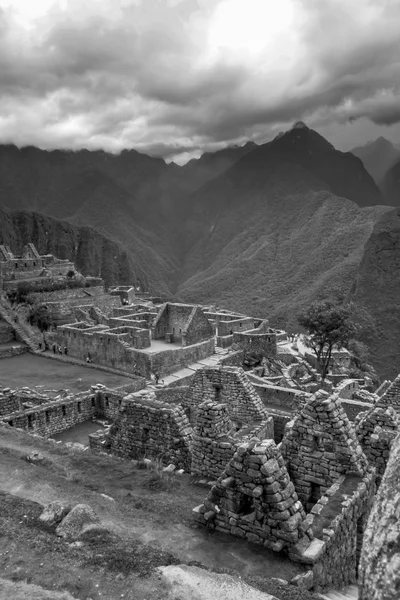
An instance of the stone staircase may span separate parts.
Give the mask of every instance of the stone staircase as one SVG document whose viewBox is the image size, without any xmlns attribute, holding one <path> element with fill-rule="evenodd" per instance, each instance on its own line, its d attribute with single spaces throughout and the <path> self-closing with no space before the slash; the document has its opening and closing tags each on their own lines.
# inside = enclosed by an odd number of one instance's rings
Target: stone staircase
<svg viewBox="0 0 400 600">
<path fill-rule="evenodd" d="M 332 590 L 325 594 L 319 594 L 319 596 L 325 600 L 358 600 L 358 585 L 351 585 L 339 591 L 336 590 Z"/>
<path fill-rule="evenodd" d="M 0 315 L 2 319 L 12 326 L 14 330 L 19 337 L 28 347 L 28 348 L 34 352 L 39 352 L 39 344 L 36 340 L 33 334 L 29 332 L 16 321 L 12 309 L 7 307 L 4 303 L 0 302 Z"/>
</svg>

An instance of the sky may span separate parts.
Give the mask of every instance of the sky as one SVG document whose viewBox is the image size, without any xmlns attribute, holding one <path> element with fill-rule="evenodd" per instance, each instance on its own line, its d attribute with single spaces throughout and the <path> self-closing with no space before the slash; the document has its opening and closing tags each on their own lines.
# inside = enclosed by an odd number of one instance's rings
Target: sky
<svg viewBox="0 0 400 600">
<path fill-rule="evenodd" d="M 0 0 L 0 143 L 37 146 L 41 148 L 102 149 L 113 152 L 129 148 L 182 163 L 203 153 L 250 140 L 263 144 L 300 119 L 323 135 L 339 149 L 346 150 L 382 136 L 400 144 L 400 0 Z"/>
</svg>

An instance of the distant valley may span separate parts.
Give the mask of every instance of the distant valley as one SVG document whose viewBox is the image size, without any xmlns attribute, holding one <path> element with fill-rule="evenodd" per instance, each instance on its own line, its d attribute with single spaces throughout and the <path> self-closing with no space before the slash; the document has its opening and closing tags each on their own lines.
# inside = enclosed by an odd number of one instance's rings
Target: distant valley
<svg viewBox="0 0 400 600">
<path fill-rule="evenodd" d="M 337 151 L 328 141 L 302 123 L 297 124 L 268 144 L 258 146 L 252 143 L 206 154 L 182 167 L 129 150 L 116 156 L 100 151 L 44 151 L 34 147 L 0 146 L 0 203 L 2 207 L 0 233 L 3 241 L 18 249 L 29 236 L 41 252 L 49 252 L 75 260 L 84 273 L 102 275 L 108 284 L 134 282 L 167 299 L 204 303 L 214 303 L 269 319 L 275 324 L 295 329 L 297 312 L 316 298 L 323 298 L 339 291 L 349 294 L 376 314 L 386 303 L 387 310 L 379 312 L 379 333 L 371 350 L 382 377 L 395 374 L 395 355 L 381 344 L 390 326 L 390 314 L 396 310 L 393 300 L 397 283 L 391 279 L 390 294 L 385 295 L 389 273 L 381 264 L 400 260 L 400 254 L 381 254 L 382 240 L 393 237 L 398 217 L 394 207 L 400 204 L 396 161 L 381 178 L 366 165 L 368 159 Z M 377 287 L 377 269 L 382 293 L 375 290 L 373 303 L 368 292 L 368 276 Z M 373 262 L 375 253 L 380 253 L 379 267 Z M 400 339 L 400 317 L 396 329 Z"/>
</svg>

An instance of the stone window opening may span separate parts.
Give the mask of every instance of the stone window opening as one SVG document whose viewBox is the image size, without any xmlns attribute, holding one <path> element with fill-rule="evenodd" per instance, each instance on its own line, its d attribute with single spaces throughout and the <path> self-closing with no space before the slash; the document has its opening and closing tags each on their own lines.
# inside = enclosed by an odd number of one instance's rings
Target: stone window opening
<svg viewBox="0 0 400 600">
<path fill-rule="evenodd" d="M 78 402 L 77 405 L 77 409 L 78 413 L 81 413 L 81 402 Z"/>
<path fill-rule="evenodd" d="M 10 420 L 9 423 L 9 424 L 12 428 L 14 425 L 13 420 Z"/>
<path fill-rule="evenodd" d="M 62 415 L 65 416 L 66 416 L 66 407 L 64 404 L 62 407 Z"/>
<path fill-rule="evenodd" d="M 33 416 L 30 414 L 27 415 L 28 421 L 28 428 L 32 428 L 33 426 Z"/>
<path fill-rule="evenodd" d="M 15 263 L 15 269 L 19 268 L 18 267 L 18 263 Z"/>
<path fill-rule="evenodd" d="M 252 497 L 245 494 L 241 494 L 239 501 L 238 508 L 237 512 L 239 516 L 245 516 L 251 514 L 254 510 L 254 501 Z"/>
<path fill-rule="evenodd" d="M 45 412 L 45 417 L 46 423 L 49 423 L 50 421 L 50 415 L 48 411 Z"/>
<path fill-rule="evenodd" d="M 25 263 L 25 267 L 26 269 L 28 265 L 26 264 L 28 263 Z"/>
<path fill-rule="evenodd" d="M 142 430 L 142 443 L 146 443 L 149 440 L 150 436 L 150 429 L 148 428 L 143 427 Z"/>
<path fill-rule="evenodd" d="M 321 446 L 320 444 L 320 440 L 319 436 L 313 436 L 312 445 L 312 452 L 316 452 L 316 451 L 320 450 Z"/>
<path fill-rule="evenodd" d="M 91 399 L 91 404 L 93 408 L 95 405 L 95 399 L 93 396 Z"/>
<path fill-rule="evenodd" d="M 109 397 L 107 396 L 105 396 L 105 403 L 107 409 L 109 406 Z"/>
</svg>

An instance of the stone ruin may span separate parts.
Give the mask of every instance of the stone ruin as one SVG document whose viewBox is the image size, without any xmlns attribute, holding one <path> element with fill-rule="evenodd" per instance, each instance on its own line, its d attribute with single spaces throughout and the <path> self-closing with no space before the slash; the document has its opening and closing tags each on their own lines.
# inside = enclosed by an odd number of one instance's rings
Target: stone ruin
<svg viewBox="0 0 400 600">
<path fill-rule="evenodd" d="M 342 407 L 337 395 L 330 395 L 323 391 L 319 391 L 310 398 L 293 422 L 288 424 L 281 446 L 282 454 L 288 465 L 289 471 L 299 497 L 306 507 L 315 504 L 323 493 L 343 474 L 351 473 L 360 476 L 364 474 L 368 466 L 368 462 L 358 441 L 355 431 Z"/>
<path fill-rule="evenodd" d="M 191 427 L 182 407 L 171 405 L 158 400 L 153 393 L 151 398 L 142 398 L 140 393 L 126 396 L 120 408 L 119 413 L 104 441 L 103 449 L 121 457 L 133 459 L 150 458 L 157 458 L 166 463 L 174 463 L 176 467 L 190 471 L 191 461 Z"/>
<path fill-rule="evenodd" d="M 343 586 L 356 581 L 362 534 L 375 492 L 375 470 L 369 464 L 356 436 L 355 430 L 346 415 L 337 396 L 320 391 L 311 397 L 288 428 L 281 443 L 277 445 L 271 440 L 253 439 L 240 445 L 211 490 L 203 505 L 194 509 L 194 520 L 200 525 L 252 541 L 278 552 L 285 551 L 293 561 L 304 563 L 313 574 L 315 589 Z"/>
<path fill-rule="evenodd" d="M 364 412 L 360 413 L 356 418 L 355 424 L 357 437 L 370 464 L 376 468 L 377 476 L 377 483 L 379 483 L 385 471 L 389 459 L 391 447 L 394 439 L 400 429 L 400 417 L 391 406 L 381 406 L 377 405 Z"/>
<path fill-rule="evenodd" d="M 194 510 L 194 519 L 201 524 L 211 526 L 218 531 L 244 538 L 277 551 L 295 544 L 305 535 L 310 528 L 303 506 L 299 501 L 293 484 L 290 480 L 284 461 L 273 440 L 254 441 L 239 445 L 232 459 L 222 472 L 217 482 L 212 488 L 204 504 Z"/>
<path fill-rule="evenodd" d="M 231 420 L 226 404 L 209 401 L 205 401 L 198 408 L 196 424 L 193 430 L 191 451 L 192 455 L 191 473 L 198 476 L 217 479 L 235 452 L 238 445 L 255 436 L 261 439 L 272 437 L 273 429 L 272 417 L 269 417 L 262 421 L 257 421 L 243 427 L 237 427 Z"/>
</svg>

